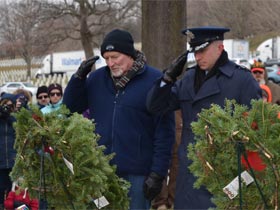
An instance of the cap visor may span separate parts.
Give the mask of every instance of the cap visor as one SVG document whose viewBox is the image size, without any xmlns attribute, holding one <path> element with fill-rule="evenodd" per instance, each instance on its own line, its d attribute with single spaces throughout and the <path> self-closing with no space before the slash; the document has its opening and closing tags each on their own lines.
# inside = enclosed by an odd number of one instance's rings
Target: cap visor
<svg viewBox="0 0 280 210">
<path fill-rule="evenodd" d="M 253 68 L 252 67 L 251 72 L 259 71 L 264 72 L 264 69 L 262 68 Z"/>
</svg>

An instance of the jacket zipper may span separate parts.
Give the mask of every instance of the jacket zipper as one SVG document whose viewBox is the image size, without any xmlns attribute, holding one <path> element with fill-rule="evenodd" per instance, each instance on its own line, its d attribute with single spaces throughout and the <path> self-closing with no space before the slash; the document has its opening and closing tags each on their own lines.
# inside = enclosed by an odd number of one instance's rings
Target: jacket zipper
<svg viewBox="0 0 280 210">
<path fill-rule="evenodd" d="M 5 145 L 6 155 L 5 153 L 6 157 L 6 166 L 8 169 L 8 162 L 9 164 L 8 157 L 8 139 L 7 141 L 8 137 L 8 134 L 7 136 L 8 132 L 8 128 L 6 123 L 5 126 L 5 134 L 6 132 L 5 139 Z"/>
<path fill-rule="evenodd" d="M 113 116 L 112 119 L 112 131 L 111 136 L 112 140 L 111 153 L 114 152 L 114 130 L 115 120 L 116 110 L 117 100 L 120 92 L 118 89 L 115 95 L 114 102 Z"/>
</svg>

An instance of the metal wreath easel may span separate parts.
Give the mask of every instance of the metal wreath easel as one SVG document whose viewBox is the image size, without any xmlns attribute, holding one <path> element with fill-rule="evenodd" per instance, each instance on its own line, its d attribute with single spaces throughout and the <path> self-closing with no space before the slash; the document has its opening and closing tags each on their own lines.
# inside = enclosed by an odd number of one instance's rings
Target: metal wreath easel
<svg viewBox="0 0 280 210">
<path fill-rule="evenodd" d="M 269 209 L 268 208 L 266 201 L 258 183 L 253 170 L 248 160 L 248 159 L 245 148 L 244 143 L 245 142 L 238 141 L 236 147 L 237 151 L 238 169 L 238 175 L 239 193 L 239 209 L 242 210 L 243 203 L 242 198 L 242 191 L 241 186 L 242 188 L 241 171 L 241 155 L 243 154 L 245 160 L 247 164 L 252 176 L 258 190 L 262 200 L 264 204 L 265 209 Z"/>
<path fill-rule="evenodd" d="M 42 137 L 41 140 L 42 145 L 41 148 L 42 154 L 39 155 L 41 156 L 40 163 L 40 168 L 39 193 L 39 197 L 38 195 L 39 201 L 39 209 L 42 210 L 46 210 L 48 209 L 48 205 L 46 193 L 46 189 L 45 170 L 45 159 L 44 150 L 47 145 L 46 141 L 44 137 Z M 72 201 L 71 196 L 62 178 L 59 175 L 59 179 L 62 185 L 63 189 L 66 194 L 68 198 L 69 203 L 70 203 L 73 210 L 75 210 L 75 207 Z M 51 160 L 54 165 L 55 169 L 56 168 L 56 164 L 51 155 L 50 156 Z M 43 190 L 43 196 L 42 198 L 41 194 Z"/>
</svg>

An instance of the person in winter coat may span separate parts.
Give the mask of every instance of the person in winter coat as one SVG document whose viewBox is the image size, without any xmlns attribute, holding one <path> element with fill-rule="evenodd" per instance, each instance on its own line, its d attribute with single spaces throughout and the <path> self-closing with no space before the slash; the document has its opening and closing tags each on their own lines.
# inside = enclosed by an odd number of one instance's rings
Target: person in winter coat
<svg viewBox="0 0 280 210">
<path fill-rule="evenodd" d="M 254 61 L 253 65 L 251 65 L 251 72 L 253 76 L 260 85 L 265 85 L 270 89 L 271 95 L 271 102 L 274 103 L 275 103 L 280 105 L 280 86 L 271 81 L 268 80 L 268 76 L 263 63 L 259 61 Z"/>
<path fill-rule="evenodd" d="M 13 123 L 15 122 L 15 118 L 11 114 L 15 109 L 16 97 L 12 94 L 6 93 L 1 96 L 0 105 L 0 209 L 8 192 L 9 192 L 12 186 L 12 183 L 10 179 L 9 174 L 11 172 L 14 162 L 16 154 L 16 150 L 13 148 L 15 139 L 15 131 L 13 127 Z"/>
<path fill-rule="evenodd" d="M 29 195 L 28 190 L 27 188 L 23 189 L 21 189 L 20 184 L 20 179 L 15 182 L 13 182 L 12 189 L 9 193 L 7 197 L 4 202 L 4 206 L 6 210 L 22 209 L 26 209 L 27 208 L 31 210 L 38 210 L 39 208 L 39 203 L 37 199 L 31 199 Z"/>
<path fill-rule="evenodd" d="M 20 111 L 21 108 L 29 109 L 30 102 L 31 104 L 32 102 L 32 97 L 30 92 L 24 89 L 18 88 L 20 89 L 15 90 L 13 93 L 15 96 L 16 94 L 16 105 L 15 110 L 16 112 Z"/>
<path fill-rule="evenodd" d="M 117 174 L 121 177 L 129 181 L 131 185 L 129 193 L 130 201 L 130 209 L 149 209 L 151 200 L 160 192 L 164 178 L 167 174 L 171 155 L 171 150 L 175 137 L 175 131 L 174 112 L 169 112 L 162 116 L 154 115 L 147 110 L 146 105 L 146 96 L 156 79 L 163 75 L 160 71 L 146 64 L 146 59 L 142 52 L 135 50 L 133 38 L 129 32 L 119 29 L 115 29 L 106 35 L 101 46 L 101 54 L 104 58 L 107 65 L 88 74 L 97 57 L 92 58 L 82 63 L 78 70 L 71 79 L 66 87 L 63 102 L 71 111 L 81 113 L 89 107 L 90 118 L 96 123 L 96 131 L 101 137 L 98 143 L 106 146 L 105 154 L 116 153 L 111 163 L 117 166 Z"/>
<path fill-rule="evenodd" d="M 41 111 L 43 114 L 47 114 L 57 110 L 61 107 L 62 103 L 63 94 L 63 90 L 61 85 L 56 83 L 55 83 L 48 85 L 48 94 L 50 99 L 50 103 L 41 109 Z"/>
<path fill-rule="evenodd" d="M 48 87 L 44 85 L 39 87 L 38 87 L 36 95 L 37 102 L 37 106 L 39 107 L 39 109 L 45 108 L 44 107 L 49 104 L 50 100 L 48 92 Z"/>
<path fill-rule="evenodd" d="M 178 149 L 179 164 L 176 182 L 176 187 L 174 209 L 205 209 L 215 206 L 211 201 L 211 195 L 205 187 L 194 189 L 195 178 L 188 168 L 191 162 L 187 157 L 187 145 L 194 142 L 194 136 L 191 127 L 191 123 L 197 120 L 197 115 L 201 110 L 210 108 L 211 104 L 217 104 L 223 107 L 226 99 L 235 99 L 237 103 L 249 106 L 251 99 L 257 99 L 261 98 L 261 89 L 248 70 L 230 61 L 223 45 L 224 33 L 230 30 L 226 28 L 205 26 L 204 27 L 190 28 L 182 32 L 189 37 L 190 51 L 194 53 L 197 65 L 188 69 L 182 79 L 176 81 L 181 74 L 187 59 L 187 53 L 184 53 L 180 56 L 166 69 L 163 77 L 158 80 L 150 91 L 148 96 L 147 105 L 149 111 L 156 114 L 163 114 L 168 111 L 181 109 L 183 125 L 181 143 Z"/>
</svg>

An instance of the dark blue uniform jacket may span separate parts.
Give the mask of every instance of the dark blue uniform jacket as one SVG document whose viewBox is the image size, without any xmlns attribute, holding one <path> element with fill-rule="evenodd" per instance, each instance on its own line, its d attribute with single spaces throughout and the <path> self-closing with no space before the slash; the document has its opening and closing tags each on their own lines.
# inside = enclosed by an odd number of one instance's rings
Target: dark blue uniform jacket
<svg viewBox="0 0 280 210">
<path fill-rule="evenodd" d="M 235 99 L 238 103 L 250 106 L 251 99 L 257 99 L 261 98 L 261 91 L 258 84 L 252 76 L 250 71 L 241 67 L 230 61 L 229 61 L 219 68 L 219 73 L 205 81 L 197 93 L 194 92 L 194 84 L 195 68 L 192 68 L 187 71 L 182 79 L 176 82 L 175 85 L 169 84 L 162 86 L 160 80 L 155 84 L 148 97 L 147 106 L 150 111 L 156 113 L 163 113 L 172 110 L 181 109 L 183 121 L 182 140 L 178 153 L 179 157 L 179 166 L 177 178 L 175 198 L 175 209 L 206 209 L 214 205 L 210 202 L 211 194 L 203 187 L 197 190 L 193 188 L 193 186 L 195 179 L 188 169 L 190 162 L 187 158 L 187 145 L 195 140 L 191 128 L 191 123 L 197 120 L 197 114 L 203 109 L 207 109 L 213 103 L 224 106 L 225 99 Z"/>
</svg>

